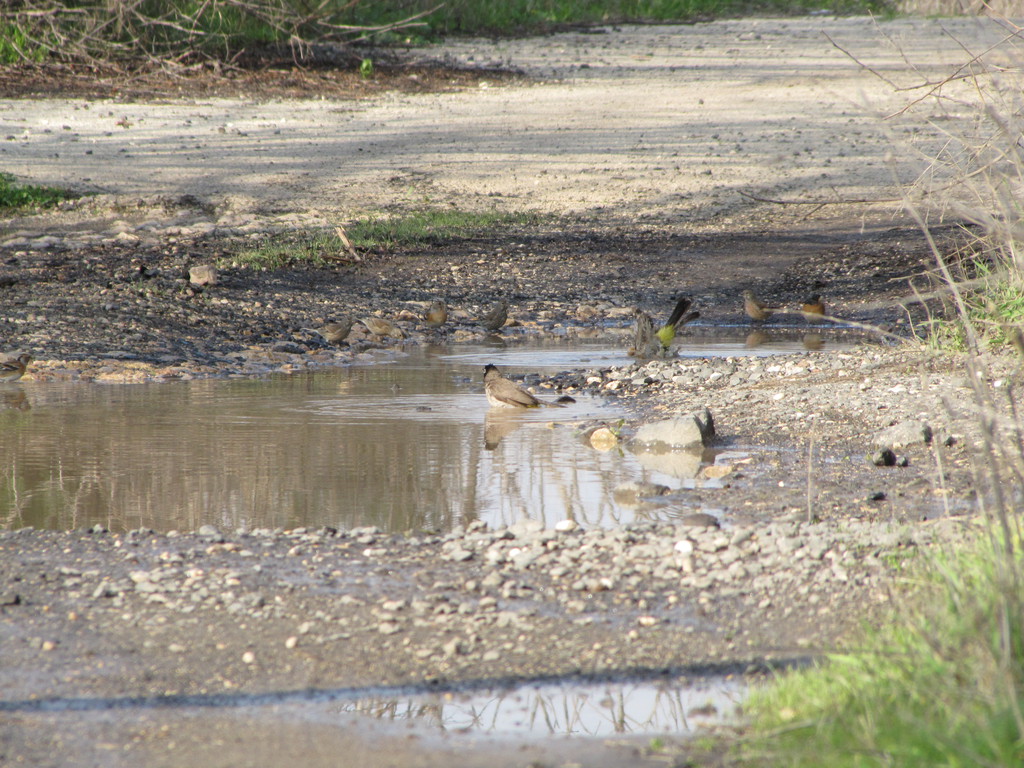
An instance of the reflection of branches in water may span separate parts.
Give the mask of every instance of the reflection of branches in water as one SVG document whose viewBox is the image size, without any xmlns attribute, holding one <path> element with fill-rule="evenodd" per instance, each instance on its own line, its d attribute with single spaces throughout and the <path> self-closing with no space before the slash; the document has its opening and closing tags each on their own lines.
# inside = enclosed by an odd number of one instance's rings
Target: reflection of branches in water
<svg viewBox="0 0 1024 768">
<path fill-rule="evenodd" d="M 509 524 L 526 515 L 550 524 L 569 517 L 590 526 L 621 520 L 610 490 L 635 473 L 613 455 L 598 453 L 575 437 L 567 425 L 549 429 L 529 415 L 490 452 L 480 438 L 480 416 L 458 412 L 403 419 L 402 408 L 413 414 L 416 399 L 393 397 L 389 384 L 403 382 L 401 391 L 450 391 L 448 377 L 428 372 L 369 369 L 333 377 L 298 377 L 259 381 L 207 381 L 124 387 L 71 387 L 34 391 L 31 426 L 14 411 L 1 412 L 9 418 L 0 447 L 0 467 L 17 469 L 16 497 L 2 509 L 12 524 L 67 529 L 100 522 L 113 530 L 139 527 L 193 529 L 210 522 L 226 528 L 377 525 L 392 531 L 432 528 L 442 530 L 483 517 L 493 524 Z"/>
<path fill-rule="evenodd" d="M 611 497 L 614 487 L 630 477 L 631 473 L 616 456 L 597 452 L 569 433 L 571 427 L 560 425 L 549 427 L 539 422 L 523 421 L 524 428 L 505 438 L 498 449 L 488 455 L 478 468 L 484 485 L 490 476 L 498 517 L 495 524 L 508 525 L 525 516 L 549 525 L 569 517 L 589 526 L 620 522 L 620 511 Z"/>
<path fill-rule="evenodd" d="M 420 722 L 441 731 L 516 732 L 593 736 L 666 732 L 683 733 L 693 731 L 697 724 L 686 713 L 700 711 L 704 723 L 731 716 L 742 695 L 742 687 L 734 682 L 721 681 L 707 685 L 661 688 L 648 684 L 607 685 L 602 688 L 589 686 L 584 690 L 551 686 L 517 689 L 509 692 L 474 694 L 446 694 L 415 699 L 368 698 L 338 706 L 338 712 L 366 714 L 377 719 Z"/>
</svg>

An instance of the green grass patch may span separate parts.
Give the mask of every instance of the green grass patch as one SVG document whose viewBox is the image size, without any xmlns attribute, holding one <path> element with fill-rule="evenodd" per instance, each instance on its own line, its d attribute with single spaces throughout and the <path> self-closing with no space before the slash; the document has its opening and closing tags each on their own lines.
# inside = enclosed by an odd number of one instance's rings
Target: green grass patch
<svg viewBox="0 0 1024 768">
<path fill-rule="evenodd" d="M 13 64 L 25 61 L 40 62 L 44 60 L 49 52 L 47 48 L 37 43 L 28 36 L 23 29 L 15 24 L 7 23 L 0 23 L 0 64 Z"/>
<path fill-rule="evenodd" d="M 349 224 L 344 231 L 358 253 L 442 245 L 458 240 L 492 235 L 518 227 L 535 225 L 543 219 L 540 215 L 531 213 L 502 213 L 494 212 L 474 213 L 449 209 L 420 209 L 401 215 L 368 217 Z M 321 266 L 350 260 L 349 253 L 339 234 L 325 231 L 310 236 L 296 237 L 292 235 L 265 239 L 256 246 L 233 255 L 228 261 L 254 269 L 276 269 L 303 264 Z"/>
<path fill-rule="evenodd" d="M 275 270 L 299 265 L 324 266 L 330 263 L 347 260 L 348 253 L 338 235 L 324 232 L 302 237 L 292 235 L 268 238 L 260 242 L 254 247 L 243 250 L 224 260 L 236 265 L 259 270 Z"/>
<path fill-rule="evenodd" d="M 896 8 L 895 0 L 508 0 L 498 3 L 488 0 L 447 0 L 441 8 L 426 17 L 431 35 L 509 34 L 543 31 L 565 25 L 612 23 L 635 21 L 667 22 L 754 15 L 791 15 L 826 10 L 844 14 L 865 13 L 894 15 Z M 356 4 L 350 11 L 351 24 L 375 25 L 436 7 L 440 3 L 429 0 L 380 0 Z"/>
<path fill-rule="evenodd" d="M 426 208 L 395 216 L 373 216 L 353 222 L 346 230 L 357 249 L 376 250 L 393 250 L 398 248 L 428 245 L 439 245 L 455 240 L 477 237 L 522 226 L 533 226 L 540 222 L 542 216 L 532 213 L 468 212 L 455 209 L 443 209 Z"/>
<path fill-rule="evenodd" d="M 53 207 L 63 201 L 77 196 L 63 189 L 52 187 L 16 183 L 14 176 L 10 174 L 0 172 L 0 211 L 41 209 Z"/>
<path fill-rule="evenodd" d="M 954 552 L 922 558 L 912 572 L 919 581 L 901 608 L 855 644 L 856 652 L 832 655 L 819 666 L 786 674 L 766 689 L 755 692 L 744 709 L 753 717 L 753 736 L 743 749 L 751 764 L 792 767 L 867 768 L 874 766 L 898 768 L 1024 765 L 1024 562 L 1021 536 L 1014 536 L 1012 553 L 982 537 Z"/>
<path fill-rule="evenodd" d="M 963 267 L 957 269 L 957 279 L 963 281 L 958 288 L 963 306 L 947 308 L 949 317 L 933 317 L 915 330 L 935 350 L 962 352 L 970 349 L 968 327 L 980 346 L 991 348 L 1001 347 L 1015 342 L 1011 329 L 1024 327 L 1024 275 L 1015 267 L 1012 259 L 1002 258 L 993 263 L 979 256 L 968 259 Z"/>
</svg>

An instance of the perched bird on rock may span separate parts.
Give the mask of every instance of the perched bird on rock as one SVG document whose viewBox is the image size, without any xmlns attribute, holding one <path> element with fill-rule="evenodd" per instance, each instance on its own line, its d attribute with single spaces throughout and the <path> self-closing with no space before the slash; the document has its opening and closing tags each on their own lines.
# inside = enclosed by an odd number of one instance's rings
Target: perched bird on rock
<svg viewBox="0 0 1024 768">
<path fill-rule="evenodd" d="M 638 307 L 634 311 L 633 337 L 632 345 L 627 352 L 632 356 L 643 358 L 652 356 L 655 352 L 654 335 L 654 327 L 652 319 L 648 314 Z"/>
<path fill-rule="evenodd" d="M 16 381 L 22 377 L 26 371 L 27 365 L 34 359 L 30 354 L 24 353 L 14 358 L 0 362 L 0 382 L 11 382 Z"/>
<path fill-rule="evenodd" d="M 687 312 L 692 303 L 691 297 L 681 296 L 678 300 L 674 309 L 667 322 L 658 330 L 656 335 L 661 345 L 663 351 L 667 351 L 675 337 L 677 329 L 700 316 L 699 312 L 695 311 Z"/>
<path fill-rule="evenodd" d="M 405 333 L 395 324 L 385 319 L 372 316 L 368 316 L 359 320 L 374 336 L 381 337 L 389 336 L 399 338 L 405 338 Z"/>
<path fill-rule="evenodd" d="M 801 312 L 808 321 L 820 320 L 825 314 L 825 307 L 820 295 L 816 294 L 804 300 L 801 306 Z"/>
<path fill-rule="evenodd" d="M 493 407 L 512 408 L 527 408 L 540 407 L 543 403 L 530 393 L 501 375 L 497 367 L 492 364 L 487 364 L 484 369 L 484 388 L 488 401 Z"/>
<path fill-rule="evenodd" d="M 744 309 L 747 315 L 753 320 L 757 322 L 762 322 L 768 319 L 779 307 L 769 307 L 762 302 L 758 300 L 752 290 L 747 289 L 743 291 Z"/>
<path fill-rule="evenodd" d="M 507 320 L 508 314 L 508 303 L 505 299 L 500 299 L 490 306 L 488 310 L 481 316 L 478 322 L 482 327 L 491 332 L 497 331 L 504 325 Z"/>
<path fill-rule="evenodd" d="M 345 340 L 349 334 L 354 322 L 353 318 L 345 317 L 339 321 L 326 323 L 320 328 L 315 330 L 325 341 L 331 344 L 337 344 Z"/>
<path fill-rule="evenodd" d="M 428 327 L 436 329 L 445 323 L 448 318 L 448 313 L 446 303 L 442 300 L 434 300 L 425 312 L 424 319 Z"/>
</svg>

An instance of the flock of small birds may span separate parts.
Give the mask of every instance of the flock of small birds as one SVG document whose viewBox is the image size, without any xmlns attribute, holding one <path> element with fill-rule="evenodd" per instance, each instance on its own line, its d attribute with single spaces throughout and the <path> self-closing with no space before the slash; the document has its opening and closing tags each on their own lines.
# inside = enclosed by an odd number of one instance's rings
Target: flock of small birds
<svg viewBox="0 0 1024 768">
<path fill-rule="evenodd" d="M 633 331 L 628 353 L 636 358 L 649 358 L 668 353 L 679 329 L 701 316 L 699 311 L 692 309 L 692 298 L 684 295 L 679 297 L 668 319 L 656 330 L 652 317 L 638 307 L 634 311 Z M 490 406 L 498 408 L 534 408 L 544 406 L 561 406 L 562 402 L 546 403 L 502 375 L 494 364 L 487 364 L 484 369 L 484 391 Z M 376 341 L 387 337 L 406 338 L 405 332 L 394 322 L 374 315 L 356 319 L 346 317 L 313 330 L 328 344 L 339 344 L 346 340 L 356 322 L 361 323 Z M 508 321 L 509 303 L 504 299 L 498 299 L 477 317 L 476 323 L 492 334 L 498 332 Z M 751 289 L 742 291 L 744 312 L 756 324 L 763 323 L 782 308 L 771 306 L 758 299 Z M 33 359 L 30 354 L 25 353 L 0 360 L 0 383 L 17 381 L 23 376 Z M 436 330 L 449 320 L 447 304 L 439 299 L 432 302 L 425 311 L 422 318 L 427 327 Z M 828 317 L 820 294 L 806 299 L 800 306 L 800 313 L 811 323 Z"/>
<path fill-rule="evenodd" d="M 677 298 L 672 312 L 666 322 L 657 329 L 651 316 L 638 307 L 634 311 L 633 332 L 627 354 L 639 358 L 648 358 L 667 354 L 680 328 L 700 317 L 700 312 L 692 308 L 692 298 L 684 295 Z M 484 369 L 484 389 L 490 406 L 497 408 L 531 408 L 553 405 L 539 400 L 534 395 L 502 376 L 495 365 L 487 364 Z M 742 291 L 744 311 L 754 323 L 760 325 L 782 307 L 772 307 L 759 300 L 751 289 Z M 813 295 L 800 304 L 800 312 L 810 323 L 826 319 L 825 306 L 820 295 Z"/>
</svg>

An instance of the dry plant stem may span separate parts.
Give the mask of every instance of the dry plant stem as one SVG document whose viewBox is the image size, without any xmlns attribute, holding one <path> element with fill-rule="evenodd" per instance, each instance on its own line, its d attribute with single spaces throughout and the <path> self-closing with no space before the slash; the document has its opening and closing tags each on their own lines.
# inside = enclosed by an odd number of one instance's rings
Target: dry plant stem
<svg viewBox="0 0 1024 768">
<path fill-rule="evenodd" d="M 924 82 L 909 86 L 900 86 L 873 68 L 866 64 L 856 56 L 844 48 L 825 32 L 823 34 L 835 48 L 845 55 L 864 70 L 869 72 L 899 92 L 918 90 L 922 88 L 928 88 L 927 92 L 914 99 L 895 112 L 885 116 L 886 120 L 901 115 L 923 101 L 936 95 L 944 86 L 956 81 L 975 77 L 974 72 L 963 72 L 967 68 L 983 59 L 983 57 L 1013 39 L 1019 37 L 1019 28 L 991 46 L 981 53 L 973 56 L 969 61 L 959 66 L 954 73 L 938 81 L 931 81 L 926 78 Z M 944 30 L 943 31 L 963 47 L 961 42 Z"/>
<path fill-rule="evenodd" d="M 742 190 L 735 190 L 742 196 L 755 201 L 781 205 L 811 205 L 820 207 L 838 204 L 842 205 L 849 204 L 868 204 L 902 202 L 902 198 L 847 198 L 831 200 L 786 200 L 762 197 Z"/>
<path fill-rule="evenodd" d="M 812 423 L 808 445 L 807 470 L 807 487 L 806 496 L 807 518 L 808 524 L 812 523 L 814 518 L 812 505 L 813 493 L 813 475 L 812 470 L 814 439 L 814 426 Z"/>
</svg>

